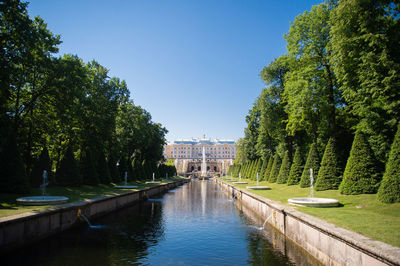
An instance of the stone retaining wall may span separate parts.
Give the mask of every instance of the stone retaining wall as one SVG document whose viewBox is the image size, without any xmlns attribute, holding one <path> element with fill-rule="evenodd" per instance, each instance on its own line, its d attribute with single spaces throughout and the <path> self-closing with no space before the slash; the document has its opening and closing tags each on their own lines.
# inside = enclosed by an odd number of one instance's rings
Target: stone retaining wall
<svg viewBox="0 0 400 266">
<path fill-rule="evenodd" d="M 269 218 L 268 222 L 288 238 L 293 241 L 325 265 L 400 265 L 400 248 L 392 246 L 382 242 L 374 240 L 348 230 L 344 229 L 312 216 L 303 213 L 296 210 L 290 206 L 284 205 L 233 186 L 232 184 L 216 179 L 217 182 L 235 198 L 239 200 L 249 208 L 253 210 L 264 219 Z"/>
<path fill-rule="evenodd" d="M 39 240 L 68 229 L 83 222 L 78 216 L 78 212 L 80 212 L 90 219 L 96 218 L 138 202 L 171 189 L 189 181 L 183 180 L 161 185 L 139 191 L 134 191 L 126 194 L 107 197 L 96 198 L 78 202 L 71 203 L 53 207 L 53 208 L 37 212 L 29 212 L 0 218 L 0 255 L 6 252 L 19 247 Z"/>
</svg>

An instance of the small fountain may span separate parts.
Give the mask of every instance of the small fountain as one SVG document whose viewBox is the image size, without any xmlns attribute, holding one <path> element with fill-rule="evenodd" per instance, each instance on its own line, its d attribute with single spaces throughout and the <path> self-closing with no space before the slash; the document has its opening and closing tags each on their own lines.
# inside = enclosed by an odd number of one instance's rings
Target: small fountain
<svg viewBox="0 0 400 266">
<path fill-rule="evenodd" d="M 268 190 L 271 188 L 267 186 L 259 186 L 259 174 L 257 171 L 257 186 L 249 186 L 245 187 L 248 189 L 257 190 Z"/>
<path fill-rule="evenodd" d="M 241 179 L 241 172 L 239 172 L 239 181 L 235 182 L 232 183 L 235 184 L 249 184 L 246 182 L 242 182 Z"/>
<path fill-rule="evenodd" d="M 43 173 L 42 177 L 43 179 L 43 183 L 39 186 L 42 191 L 42 196 L 37 196 L 23 197 L 16 199 L 17 203 L 21 204 L 22 205 L 42 205 L 59 204 L 67 202 L 70 198 L 63 196 L 46 196 L 46 188 L 48 185 L 48 174 L 46 170 L 44 170 Z"/>
<path fill-rule="evenodd" d="M 339 201 L 335 199 L 325 198 L 314 198 L 314 190 L 313 188 L 314 184 L 313 171 L 310 167 L 310 196 L 305 198 L 294 198 L 288 199 L 288 202 L 293 205 L 307 207 L 335 207 L 339 205 Z"/>
<path fill-rule="evenodd" d="M 115 186 L 115 188 L 120 189 L 131 189 L 138 188 L 138 186 L 130 185 L 126 184 L 129 182 L 127 182 L 127 178 L 128 174 L 126 170 L 125 172 L 124 177 L 124 185 Z"/>
<path fill-rule="evenodd" d="M 167 181 L 165 182 L 171 181 L 168 177 L 168 173 L 166 173 L 166 175 L 165 179 L 162 180 L 165 181 Z"/>
<path fill-rule="evenodd" d="M 146 184 L 159 184 L 160 182 L 159 181 L 155 181 L 155 173 L 153 173 L 152 176 L 152 181 L 151 181 L 146 182 Z"/>
<path fill-rule="evenodd" d="M 207 174 L 207 165 L 206 160 L 205 147 L 203 147 L 202 154 L 201 172 L 202 181 L 203 180 L 208 177 Z"/>
</svg>

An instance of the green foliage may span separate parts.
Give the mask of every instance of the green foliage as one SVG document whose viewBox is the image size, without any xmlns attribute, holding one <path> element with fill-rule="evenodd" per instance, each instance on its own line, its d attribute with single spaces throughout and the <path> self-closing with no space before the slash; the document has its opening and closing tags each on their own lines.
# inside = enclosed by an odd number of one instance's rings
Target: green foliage
<svg viewBox="0 0 400 266">
<path fill-rule="evenodd" d="M 271 169 L 270 176 L 269 174 L 268 182 L 272 183 L 276 182 L 280 169 L 281 165 L 281 160 L 278 154 L 276 153 L 274 156 L 273 163 Z"/>
<path fill-rule="evenodd" d="M 290 159 L 288 151 L 286 151 L 280 168 L 278 176 L 276 182 L 279 184 L 286 184 L 289 176 L 291 165 Z"/>
<path fill-rule="evenodd" d="M 264 175 L 264 179 L 265 181 L 269 181 L 270 174 L 272 169 L 274 158 L 275 157 L 271 155 L 268 160 L 268 162 Z"/>
<path fill-rule="evenodd" d="M 310 168 L 313 170 L 314 184 L 316 180 L 317 179 L 320 166 L 320 158 L 318 152 L 317 147 L 315 143 L 313 143 L 310 148 L 307 158 L 305 166 L 301 176 L 300 185 L 300 187 L 304 188 L 310 186 Z"/>
<path fill-rule="evenodd" d="M 303 170 L 303 161 L 300 149 L 300 147 L 299 146 L 296 150 L 291 168 L 290 169 L 289 177 L 287 181 L 287 184 L 290 185 L 297 185 L 300 181 Z"/>
<path fill-rule="evenodd" d="M 376 193 L 378 189 L 381 179 L 377 172 L 376 166 L 377 164 L 372 151 L 362 132 L 358 131 L 357 130 L 353 143 L 343 176 L 343 180 L 340 185 L 339 190 L 342 194 L 367 194 Z"/>
<path fill-rule="evenodd" d="M 104 152 L 101 152 L 98 159 L 97 166 L 97 172 L 100 183 L 105 184 L 109 184 L 111 181 L 111 177 L 109 169 L 105 156 Z"/>
<path fill-rule="evenodd" d="M 336 145 L 335 141 L 331 138 L 326 146 L 324 154 L 321 162 L 321 166 L 318 173 L 318 177 L 316 181 L 314 186 L 315 190 L 319 191 L 328 190 L 332 190 L 338 189 L 342 179 L 340 166 L 339 168 L 336 150 Z"/>
<path fill-rule="evenodd" d="M 43 182 L 43 171 L 45 170 L 50 174 L 51 169 L 50 164 L 50 160 L 48 151 L 46 147 L 44 147 L 39 157 L 35 162 L 32 169 L 30 176 L 30 183 L 31 187 L 35 187 L 38 188 Z"/>
<path fill-rule="evenodd" d="M 96 170 L 96 166 L 94 162 L 92 153 L 90 149 L 87 149 L 84 155 L 81 160 L 80 165 L 80 172 L 82 176 L 83 180 L 83 184 L 90 185 L 98 185 L 99 183 L 98 175 Z"/>
<path fill-rule="evenodd" d="M 389 159 L 386 165 L 386 169 L 380 186 L 378 192 L 378 199 L 383 202 L 387 203 L 391 203 L 400 202 L 400 123 L 399 125 L 394 140 L 392 144 Z"/>
<path fill-rule="evenodd" d="M 71 147 L 69 146 L 63 158 L 60 163 L 60 167 L 57 169 L 56 174 L 56 181 L 58 185 L 65 186 L 80 186 L 82 183 L 82 177 L 81 177 L 78 165 L 76 161 Z"/>
<path fill-rule="evenodd" d="M 112 182 L 117 183 L 121 181 L 120 176 L 119 169 L 117 167 L 117 161 L 113 158 L 115 157 L 111 155 L 108 160 L 108 168 L 110 173 L 110 177 Z"/>
<path fill-rule="evenodd" d="M 269 158 L 266 158 L 266 159 L 262 161 L 261 167 L 260 170 L 260 174 L 259 179 L 260 181 L 265 180 L 264 178 L 266 169 L 267 167 L 268 162 Z"/>
</svg>

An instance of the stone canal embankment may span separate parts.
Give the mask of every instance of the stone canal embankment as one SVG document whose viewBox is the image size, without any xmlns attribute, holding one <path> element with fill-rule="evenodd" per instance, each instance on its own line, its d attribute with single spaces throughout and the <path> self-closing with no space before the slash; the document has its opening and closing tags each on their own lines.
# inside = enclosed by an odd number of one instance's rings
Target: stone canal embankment
<svg viewBox="0 0 400 266">
<path fill-rule="evenodd" d="M 264 219 L 268 219 L 268 223 L 274 227 L 281 233 L 300 246 L 306 251 L 325 265 L 400 265 L 400 248 L 375 240 L 369 238 L 348 230 L 344 229 L 312 216 L 301 212 L 290 206 L 279 203 L 234 186 L 227 182 L 217 179 L 215 179 L 232 197 L 238 200 L 244 205 L 252 210 Z"/>
<path fill-rule="evenodd" d="M 189 181 L 184 179 L 174 182 L 160 185 L 138 191 L 134 191 L 119 195 L 95 198 L 52 207 L 52 208 L 36 212 L 29 212 L 0 218 L 0 255 L 13 249 L 26 245 L 66 230 L 83 222 L 83 219 L 79 219 L 79 214 L 84 214 L 85 217 L 92 219 L 105 215 L 117 210 L 131 205 L 153 196 L 167 191 Z"/>
</svg>

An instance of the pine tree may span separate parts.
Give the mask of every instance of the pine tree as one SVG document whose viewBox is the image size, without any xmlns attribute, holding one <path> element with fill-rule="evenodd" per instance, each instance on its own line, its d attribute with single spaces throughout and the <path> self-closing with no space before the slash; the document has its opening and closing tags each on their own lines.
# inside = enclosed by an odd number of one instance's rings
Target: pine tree
<svg viewBox="0 0 400 266">
<path fill-rule="evenodd" d="M 283 184 L 287 183 L 287 180 L 289 176 L 290 170 L 290 166 L 291 164 L 289 155 L 288 151 L 286 151 L 280 168 L 278 176 L 276 181 L 277 181 L 278 184 Z"/>
<path fill-rule="evenodd" d="M 49 174 L 50 172 L 50 160 L 48 151 L 46 147 L 44 147 L 39 157 L 35 162 L 32 169 L 30 176 L 30 183 L 31 187 L 35 187 L 38 188 L 43 182 L 43 171 L 46 170 Z"/>
<path fill-rule="evenodd" d="M 98 174 L 97 176 L 96 166 L 93 159 L 92 153 L 90 149 L 87 149 L 84 156 L 83 157 L 80 164 L 80 171 L 82 175 L 83 181 L 84 184 L 89 185 L 98 185 L 99 183 Z"/>
<path fill-rule="evenodd" d="M 16 139 L 14 134 L 9 134 L 9 135 L 3 145 L 0 156 L 0 192 L 9 193 L 16 193 L 21 194 L 29 192 L 29 182 L 23 162 L 22 158 L 17 145 Z"/>
<path fill-rule="evenodd" d="M 109 184 L 111 181 L 111 177 L 108 165 L 106 161 L 105 155 L 104 152 L 101 152 L 99 156 L 97 166 L 97 170 L 98 176 L 100 183 L 105 184 Z"/>
<path fill-rule="evenodd" d="M 391 149 L 388 161 L 386 164 L 386 167 L 381 184 L 378 191 L 378 199 L 383 202 L 387 203 L 391 203 L 400 202 L 400 123 L 399 125 L 394 140 L 391 146 Z"/>
<path fill-rule="evenodd" d="M 317 148 L 315 143 L 313 143 L 310 148 L 307 158 L 305 166 L 303 170 L 303 171 L 300 182 L 300 187 L 304 188 L 306 187 L 310 187 L 310 168 L 313 170 L 314 184 L 318 176 L 318 172 L 320 167 L 320 159 Z"/>
<path fill-rule="evenodd" d="M 315 190 L 319 191 L 328 190 L 334 190 L 338 189 L 342 179 L 341 174 L 341 170 L 338 164 L 337 154 L 336 149 L 336 145 L 335 141 L 331 138 L 328 142 L 322 159 L 321 166 L 318 173 L 318 177 L 315 183 Z"/>
<path fill-rule="evenodd" d="M 80 186 L 82 183 L 82 177 L 81 177 L 78 165 L 76 161 L 71 147 L 69 146 L 63 158 L 60 163 L 60 167 L 57 169 L 56 174 L 56 181 L 59 185 L 64 186 Z"/>
<path fill-rule="evenodd" d="M 292 164 L 287 182 L 288 185 L 297 185 L 300 181 L 303 170 L 303 160 L 301 154 L 300 147 L 297 147 Z"/>
<path fill-rule="evenodd" d="M 264 180 L 267 181 L 269 180 L 270 175 L 273 163 L 274 158 L 275 157 L 271 155 L 268 160 L 267 166 L 265 171 L 264 174 Z"/>
<path fill-rule="evenodd" d="M 272 183 L 276 182 L 280 169 L 281 164 L 281 160 L 278 154 L 276 153 L 274 156 L 273 165 L 272 163 L 271 171 L 269 177 L 268 182 Z"/>
<path fill-rule="evenodd" d="M 380 182 L 381 181 L 376 168 L 377 162 L 373 156 L 373 153 L 371 149 L 362 132 L 358 131 L 355 136 L 348 160 L 346 166 L 343 177 L 343 179 L 339 187 L 340 193 L 348 195 L 353 194 L 367 194 L 376 193 L 378 189 Z"/>
</svg>

